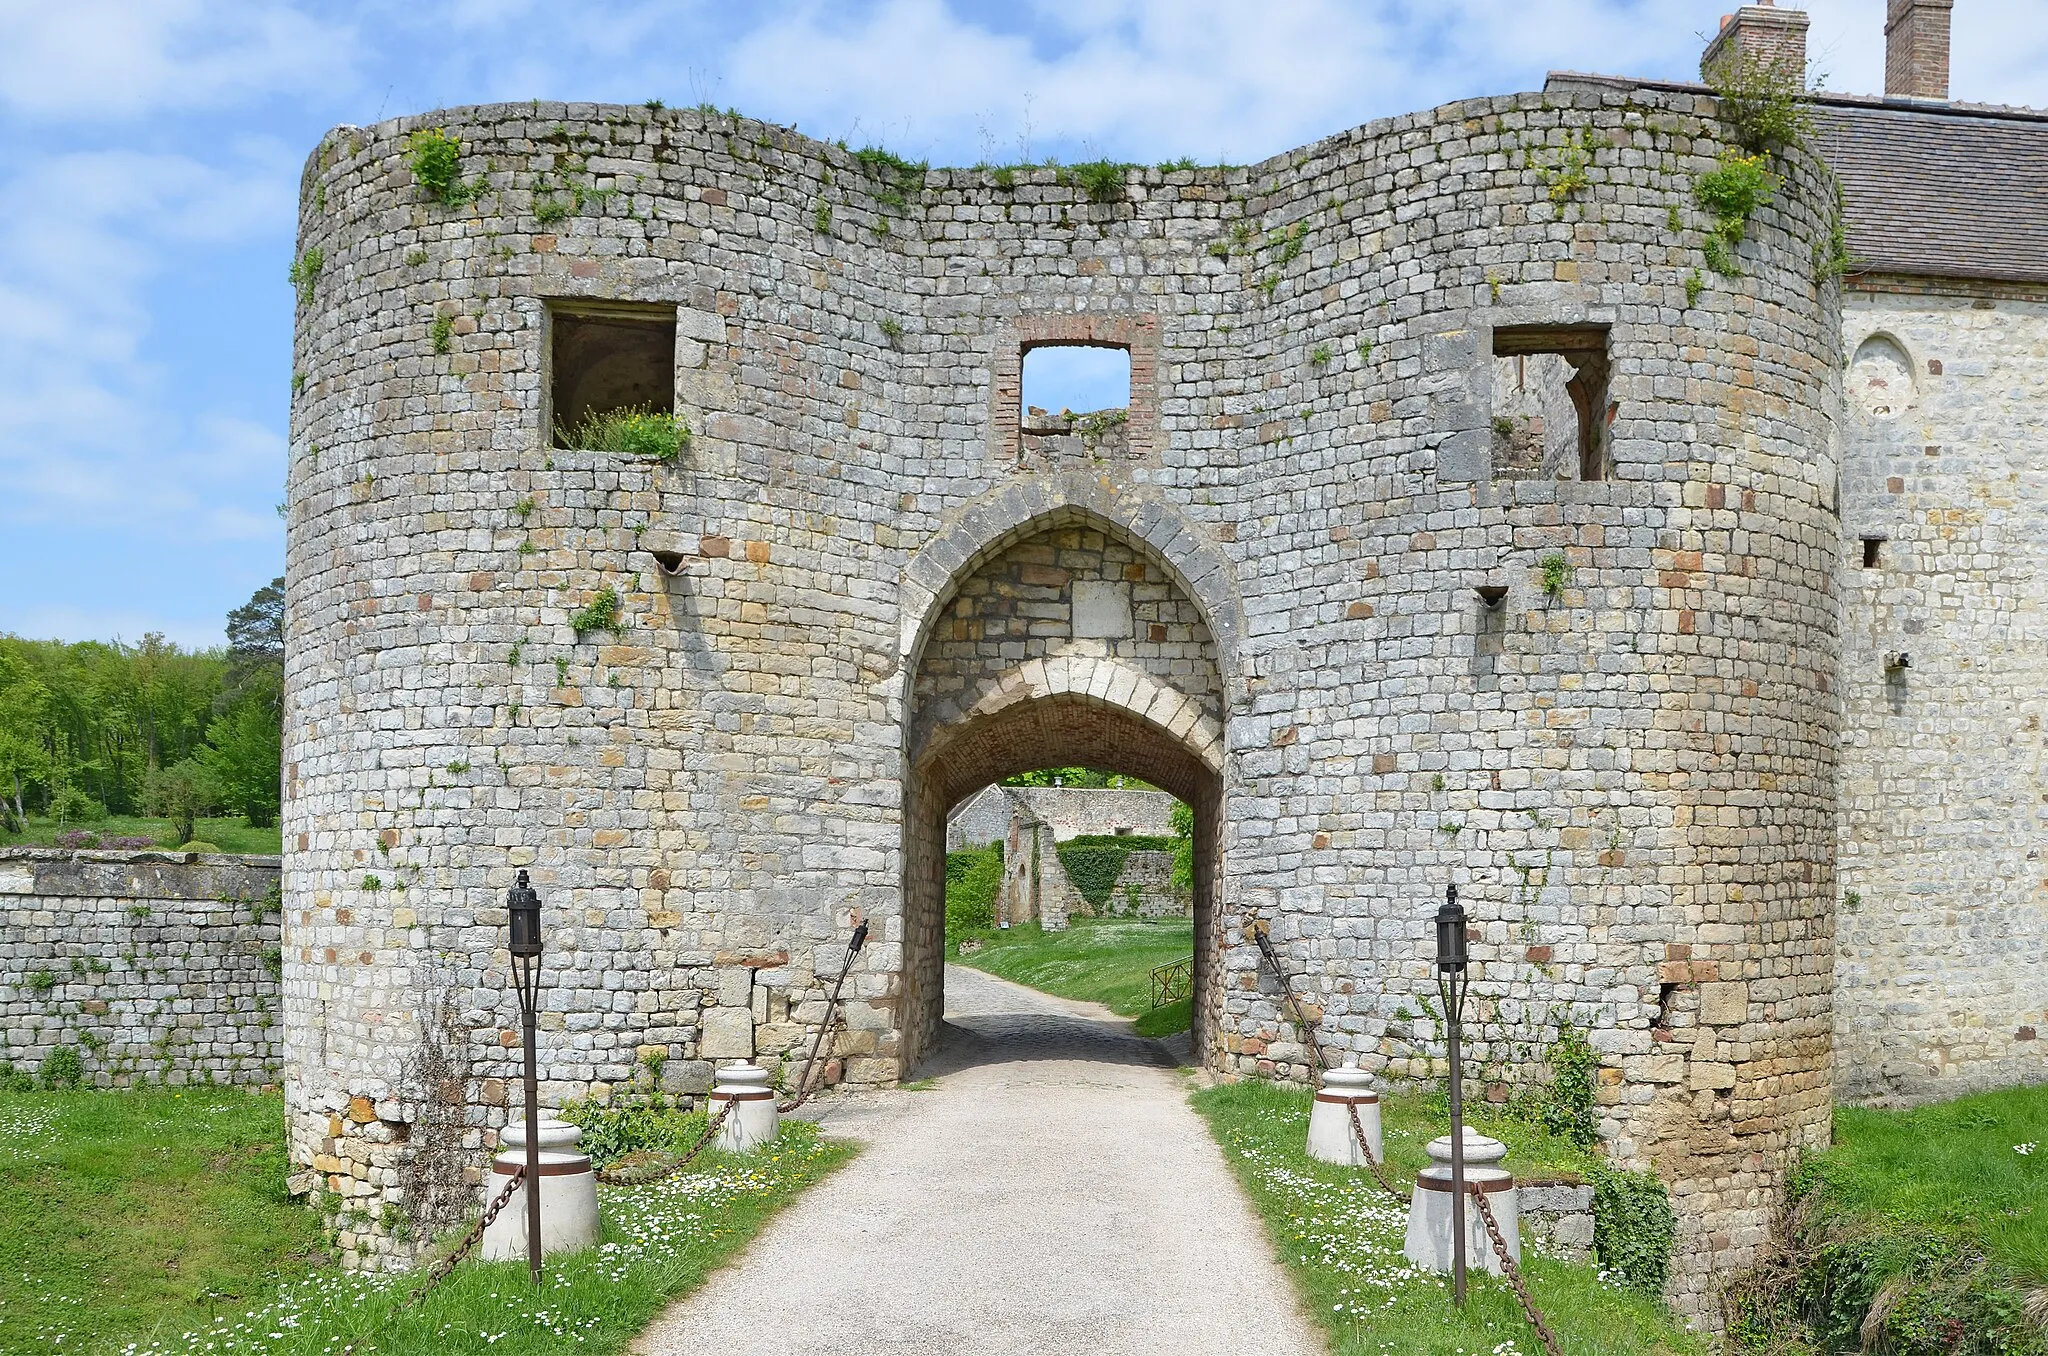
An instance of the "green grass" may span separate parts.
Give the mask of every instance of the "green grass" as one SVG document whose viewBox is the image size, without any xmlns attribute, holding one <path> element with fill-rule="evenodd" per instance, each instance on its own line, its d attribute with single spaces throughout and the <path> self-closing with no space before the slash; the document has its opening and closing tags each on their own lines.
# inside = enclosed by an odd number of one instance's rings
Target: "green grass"
<svg viewBox="0 0 2048 1356">
<path fill-rule="evenodd" d="M 322 1254 L 320 1221 L 286 1195 L 282 1100 L 223 1088 L 124 1092 L 0 1093 L 0 1351 L 100 1351 L 159 1330 L 180 1331 L 259 1301 L 279 1283 L 314 1272 Z"/>
<path fill-rule="evenodd" d="M 985 947 L 971 955 L 955 957 L 961 963 L 1061 997 L 1104 1004 L 1119 1015 L 1133 1017 L 1150 1011 L 1152 968 L 1192 956 L 1193 927 L 1190 919 L 1135 920 L 1075 918 L 1066 931 L 1047 932 L 1035 923 L 980 934 Z"/>
<path fill-rule="evenodd" d="M 314 1214 L 283 1196 L 282 1103 L 225 1089 L 0 1096 L 0 1351 L 136 1352 L 136 1356 L 314 1356 L 365 1334 L 364 1354 L 619 1352 L 671 1300 L 695 1287 L 758 1232 L 780 1208 L 851 1155 L 851 1146 L 822 1139 L 810 1124 L 787 1122 L 779 1140 L 749 1155 L 708 1154 L 685 1173 L 642 1187 L 600 1188 L 603 1246 L 549 1260 L 541 1290 L 532 1288 L 523 1262 L 466 1263 L 415 1309 L 393 1315 L 417 1277 L 350 1274 L 318 1265 L 321 1228 Z"/>
<path fill-rule="evenodd" d="M 63 823 L 30 816 L 26 833 L 0 833 L 0 846 L 51 846 L 64 833 L 82 829 L 105 837 L 148 837 L 167 848 L 179 845 L 172 835 L 172 822 L 167 819 L 116 815 L 91 823 Z M 280 827 L 252 828 L 240 817 L 202 818 L 195 822 L 195 839 L 217 845 L 223 852 L 276 855 L 282 852 L 282 831 Z"/>
<path fill-rule="evenodd" d="M 1543 1350 L 1505 1282 L 1475 1275 L 1463 1312 L 1450 1306 L 1448 1277 L 1411 1273 L 1402 1255 L 1407 1206 L 1384 1195 L 1367 1173 L 1312 1161 L 1303 1150 L 1310 1103 L 1307 1093 L 1253 1081 L 1201 1090 L 1192 1098 L 1263 1218 L 1311 1316 L 1326 1330 L 1335 1356 L 1444 1356 L 1456 1352 L 1535 1356 Z M 1601 1280 L 1594 1268 L 1541 1257 L 1526 1246 L 1524 1274 L 1537 1303 L 1569 1356 L 1701 1356 L 1706 1349 L 1655 1301 Z M 1429 1098 L 1396 1099 L 1386 1106 L 1388 1158 L 1402 1168 L 1420 1156 L 1420 1145 L 1444 1129 L 1442 1120 L 1426 1125 Z M 1515 1121 L 1506 1138 L 1519 1171 L 1562 1170 L 1584 1156 Z"/>
<path fill-rule="evenodd" d="M 1835 1147 L 1808 1160 L 1805 1171 L 1819 1181 L 1834 1209 L 1947 1230 L 1972 1229 L 1988 1254 L 2035 1284 L 2048 1285 L 2048 1086 L 1993 1092 L 1908 1110 L 1837 1109 L 1834 1118 Z M 2028 1154 L 2015 1151 L 2022 1144 L 2036 1145 Z"/>
</svg>

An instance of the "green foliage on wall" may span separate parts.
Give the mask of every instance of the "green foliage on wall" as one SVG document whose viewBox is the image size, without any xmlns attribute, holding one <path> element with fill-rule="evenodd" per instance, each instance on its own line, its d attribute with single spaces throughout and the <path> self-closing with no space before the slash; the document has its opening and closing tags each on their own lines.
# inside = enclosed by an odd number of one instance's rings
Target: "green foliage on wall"
<svg viewBox="0 0 2048 1356">
<path fill-rule="evenodd" d="M 1602 1268 L 1624 1284 L 1649 1296 L 1661 1295 L 1668 1274 L 1676 1221 L 1666 1188 L 1652 1173 L 1622 1171 L 1602 1164 L 1593 1169 L 1595 1231 L 1594 1250 Z"/>
<path fill-rule="evenodd" d="M 1127 835 L 1080 835 L 1058 844 L 1058 855 L 1070 881 L 1092 907 L 1102 908 L 1110 899 L 1130 854 L 1135 851 L 1174 851 L 1179 840 L 1169 836 Z"/>
<path fill-rule="evenodd" d="M 1591 1147 L 1597 1140 L 1598 1125 L 1594 1099 L 1594 1079 L 1600 1061 L 1581 1030 L 1564 1024 L 1548 1050 L 1552 1082 L 1539 1108 L 1539 1118 L 1544 1128 L 1582 1147 Z"/>
<path fill-rule="evenodd" d="M 676 463 L 690 444 L 691 433 L 685 422 L 674 414 L 641 406 L 589 412 L 572 430 L 558 422 L 555 429 L 557 446 L 642 458 L 667 464 Z"/>
</svg>

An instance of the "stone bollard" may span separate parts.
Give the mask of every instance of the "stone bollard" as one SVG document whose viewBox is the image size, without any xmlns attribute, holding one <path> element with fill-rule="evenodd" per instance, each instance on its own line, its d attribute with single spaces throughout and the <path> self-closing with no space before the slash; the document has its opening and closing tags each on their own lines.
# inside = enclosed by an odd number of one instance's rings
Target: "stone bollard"
<svg viewBox="0 0 2048 1356">
<path fill-rule="evenodd" d="M 542 1255 L 572 1252 L 595 1244 L 598 1234 L 596 1179 L 590 1160 L 578 1150 L 580 1129 L 556 1118 L 543 1118 L 538 1125 Z M 479 1254 L 488 1261 L 527 1258 L 526 1182 L 521 1184 L 483 1234 Z M 503 1190 L 506 1180 L 525 1166 L 525 1125 L 523 1120 L 507 1126 L 500 1135 L 501 1147 L 484 1182 L 485 1205 Z"/>
<path fill-rule="evenodd" d="M 1325 1162 L 1357 1167 L 1366 1163 L 1351 1122 L 1351 1108 L 1355 1106 L 1373 1162 L 1384 1162 L 1378 1093 L 1372 1088 L 1372 1076 L 1366 1071 L 1350 1066 L 1325 1070 L 1321 1088 L 1315 1095 L 1308 1128 L 1307 1155 Z"/>
<path fill-rule="evenodd" d="M 1467 1269 L 1499 1275 L 1505 1271 L 1471 1193 L 1475 1188 L 1484 1193 L 1512 1260 L 1520 1264 L 1519 1209 L 1513 1176 L 1498 1166 L 1508 1149 L 1499 1141 L 1477 1133 L 1467 1126 L 1464 1132 L 1466 1196 Z M 1449 1273 L 1453 1266 L 1451 1207 L 1451 1140 L 1447 1134 L 1430 1142 L 1425 1149 L 1433 1162 L 1419 1174 L 1412 1198 L 1404 1254 L 1409 1262 L 1424 1270 Z"/>
<path fill-rule="evenodd" d="M 718 1071 L 715 1084 L 707 1099 L 707 1110 L 714 1119 L 729 1102 L 737 1104 L 719 1132 L 718 1147 L 726 1151 L 745 1151 L 774 1139 L 779 1129 L 779 1114 L 775 1093 L 769 1085 L 769 1070 L 748 1062 L 738 1062 Z"/>
</svg>

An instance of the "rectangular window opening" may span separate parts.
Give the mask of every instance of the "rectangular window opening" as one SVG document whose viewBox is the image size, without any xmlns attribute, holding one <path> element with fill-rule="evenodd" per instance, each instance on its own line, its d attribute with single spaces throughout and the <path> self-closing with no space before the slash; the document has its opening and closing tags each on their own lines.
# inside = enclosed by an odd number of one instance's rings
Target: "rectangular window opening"
<svg viewBox="0 0 2048 1356">
<path fill-rule="evenodd" d="M 1868 569 L 1879 568 L 1882 537 L 1866 536 L 1861 539 L 1862 547 L 1862 567 Z"/>
<path fill-rule="evenodd" d="M 675 411 L 676 312 L 672 307 L 578 302 L 550 305 L 550 412 L 553 446 L 616 451 L 639 450 L 611 443 L 634 440 L 631 427 L 622 428 L 619 415 L 673 415 Z"/>
<path fill-rule="evenodd" d="M 1025 457 L 1042 456 L 1118 456 L 1128 451 L 1131 395 L 1131 356 L 1127 346 L 1065 343 L 1030 345 L 1022 354 L 1020 429 Z"/>
<path fill-rule="evenodd" d="M 1609 472 L 1610 425 L 1616 408 L 1609 401 L 1608 328 L 1595 325 L 1500 326 L 1493 333 L 1492 451 L 1494 479 L 1604 480 Z"/>
</svg>

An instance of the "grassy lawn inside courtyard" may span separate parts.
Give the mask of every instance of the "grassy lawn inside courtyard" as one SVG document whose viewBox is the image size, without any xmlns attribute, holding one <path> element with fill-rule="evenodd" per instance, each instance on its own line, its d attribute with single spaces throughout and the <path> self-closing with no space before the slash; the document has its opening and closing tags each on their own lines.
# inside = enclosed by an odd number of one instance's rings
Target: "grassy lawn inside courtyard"
<svg viewBox="0 0 2048 1356">
<path fill-rule="evenodd" d="M 1408 1207 L 1383 1193 L 1368 1173 L 1313 1161 L 1304 1150 L 1311 1100 L 1306 1092 L 1248 1080 L 1198 1091 L 1193 1099 L 1260 1214 L 1312 1317 L 1324 1329 L 1337 1356 L 1441 1356 L 1458 1351 L 1495 1356 L 1539 1356 L 1543 1349 L 1506 1282 L 1474 1274 L 1463 1312 L 1450 1306 L 1448 1277 L 1411 1271 L 1402 1254 Z M 1602 1279 L 1596 1267 L 1543 1257 L 1525 1246 L 1524 1274 L 1539 1308 L 1570 1356 L 1703 1356 L 1707 1348 L 1657 1300 Z M 1393 1096 L 1384 1103 L 1387 1153 L 1397 1182 L 1425 1163 L 1421 1145 L 1444 1131 L 1445 1119 L 1427 1096 Z M 1476 1127 L 1497 1135 L 1512 1148 L 1508 1166 L 1524 1177 L 1574 1172 L 1591 1165 L 1586 1153 L 1523 1122 L 1474 1121 Z"/>
<path fill-rule="evenodd" d="M 392 1356 L 620 1351 L 669 1301 L 693 1289 L 751 1238 L 780 1208 L 851 1155 L 851 1146 L 820 1138 L 812 1125 L 788 1121 L 774 1144 L 745 1155 L 706 1154 L 691 1170 L 651 1185 L 600 1189 L 604 1235 L 599 1247 L 549 1261 L 542 1289 L 533 1290 L 523 1262 L 463 1264 L 439 1290 L 402 1316 L 392 1313 L 417 1277 L 343 1274 L 327 1258 L 320 1220 L 286 1195 L 282 1099 L 225 1088 L 125 1092 L 0 1093 L 0 1352 L 134 1353 L 138 1356 L 314 1356 L 371 1333 L 359 1350 Z"/>
<path fill-rule="evenodd" d="M 61 835 L 83 831 L 102 838 L 145 838 L 163 849 L 179 846 L 169 819 L 128 816 L 111 816 L 88 823 L 58 821 L 29 816 L 25 832 L 14 833 L 0 832 L 0 846 L 56 846 Z M 195 821 L 194 840 L 212 844 L 224 853 L 275 855 L 282 853 L 281 827 L 253 828 L 240 816 L 220 818 L 202 818 Z"/>
<path fill-rule="evenodd" d="M 1000 930 L 977 930 L 971 937 L 982 941 L 982 948 L 961 956 L 956 945 L 951 960 L 1061 997 L 1103 1004 L 1121 1016 L 1136 1018 L 1140 1035 L 1161 1036 L 1188 1028 L 1190 1005 L 1185 999 L 1155 1010 L 1150 1007 L 1152 968 L 1192 956 L 1193 928 L 1191 919 L 1075 918 L 1064 931 L 1047 931 L 1035 922 Z"/>
</svg>

